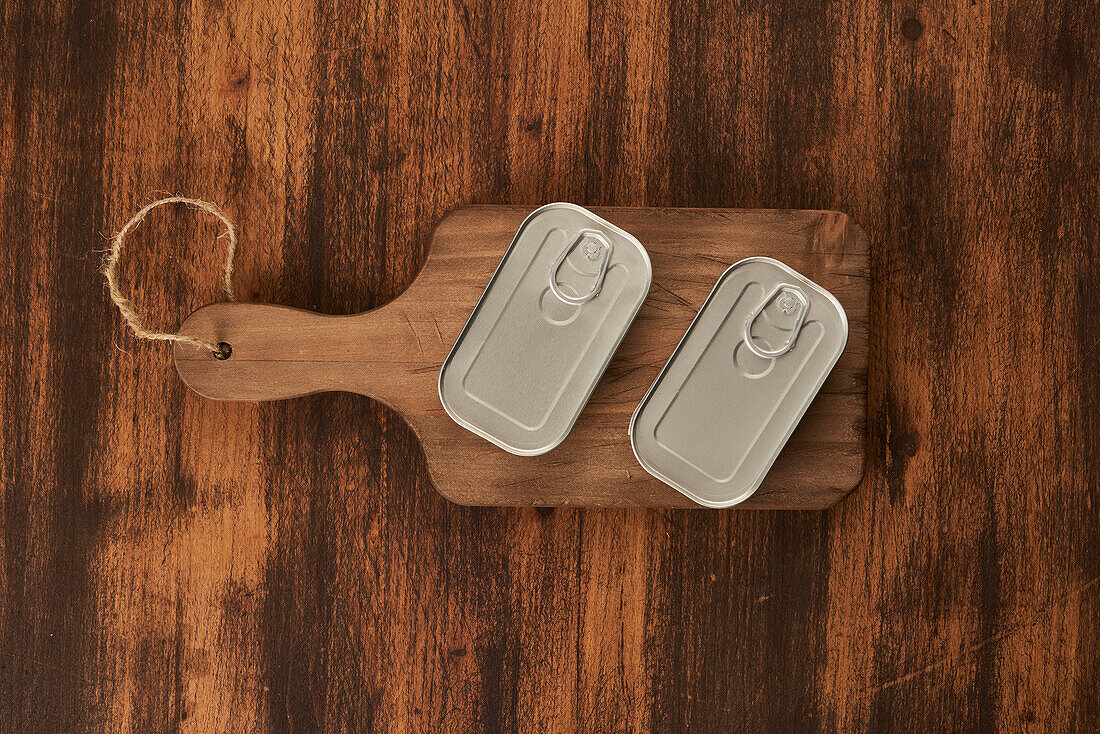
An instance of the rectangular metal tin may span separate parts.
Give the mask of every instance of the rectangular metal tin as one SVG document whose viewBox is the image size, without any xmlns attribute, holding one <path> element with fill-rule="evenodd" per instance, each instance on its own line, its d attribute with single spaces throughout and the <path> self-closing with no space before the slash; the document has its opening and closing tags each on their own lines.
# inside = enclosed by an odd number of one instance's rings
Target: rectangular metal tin
<svg viewBox="0 0 1100 734">
<path fill-rule="evenodd" d="M 523 222 L 444 363 L 439 378 L 439 397 L 448 414 L 459 424 L 515 455 L 538 455 L 553 449 L 566 438 L 648 293 L 652 278 L 651 264 L 643 246 L 628 233 L 575 204 L 555 203 L 537 209 Z M 588 261 L 584 251 L 586 231 L 609 242 L 607 261 Z M 549 279 L 553 272 L 557 288 L 568 297 L 578 297 L 598 281 L 602 284 L 599 294 L 587 303 L 572 306 L 554 295 Z M 599 265 L 606 265 L 601 278 Z"/>
<path fill-rule="evenodd" d="M 847 341 L 848 323 L 842 306 L 832 294 L 782 263 L 771 258 L 759 257 L 738 261 L 722 275 L 659 375 L 635 411 L 630 424 L 631 445 L 642 468 L 703 506 L 721 508 L 737 504 L 754 494 L 841 354 Z M 759 325 L 769 328 L 770 310 L 784 283 L 806 296 L 808 303 L 797 317 L 780 317 L 768 333 L 781 336 L 787 330 L 798 335 L 790 352 L 769 360 L 755 355 L 745 345 L 746 322 L 756 329 L 755 307 L 766 306 Z M 799 331 L 785 318 L 802 319 Z M 754 337 L 754 344 L 760 349 L 763 337 Z"/>
</svg>

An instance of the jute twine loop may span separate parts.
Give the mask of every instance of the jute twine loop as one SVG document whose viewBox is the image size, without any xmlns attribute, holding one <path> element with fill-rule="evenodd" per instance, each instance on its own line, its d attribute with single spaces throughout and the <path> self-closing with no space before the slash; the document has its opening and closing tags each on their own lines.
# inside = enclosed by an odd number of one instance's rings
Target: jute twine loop
<svg viewBox="0 0 1100 734">
<path fill-rule="evenodd" d="M 150 211 L 162 205 L 181 203 L 217 216 L 225 226 L 228 242 L 224 272 L 224 288 L 229 300 L 236 300 L 232 280 L 237 239 L 235 226 L 225 213 L 215 204 L 201 200 L 178 196 L 173 196 L 151 202 L 138 211 L 112 239 L 112 245 L 103 267 L 103 273 L 107 281 L 111 300 L 115 304 L 137 338 L 158 341 L 169 341 L 189 344 L 212 351 L 217 356 L 223 355 L 224 349 L 221 345 L 191 336 L 154 331 L 146 328 L 132 303 L 123 293 L 118 283 L 116 270 L 126 236 L 139 225 Z"/>
</svg>

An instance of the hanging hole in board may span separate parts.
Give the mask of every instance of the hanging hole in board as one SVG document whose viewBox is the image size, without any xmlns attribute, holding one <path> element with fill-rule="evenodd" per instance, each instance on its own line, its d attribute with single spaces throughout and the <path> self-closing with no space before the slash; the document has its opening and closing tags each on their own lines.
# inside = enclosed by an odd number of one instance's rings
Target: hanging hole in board
<svg viewBox="0 0 1100 734">
<path fill-rule="evenodd" d="M 587 229 L 582 231 L 558 255 L 551 268 L 549 278 L 550 289 L 556 298 L 569 305 L 580 305 L 590 302 L 598 296 L 604 283 L 612 251 L 612 244 L 600 231 L 592 229 Z M 580 246 L 584 258 L 594 262 L 598 259 L 600 264 L 596 280 L 589 292 L 580 296 L 568 296 L 561 289 L 558 279 L 560 270 L 568 255 Z"/>
<path fill-rule="evenodd" d="M 224 361 L 230 358 L 232 354 L 232 348 L 230 344 L 225 342 L 220 342 L 215 346 L 217 347 L 213 354 L 216 359 Z"/>
<path fill-rule="evenodd" d="M 743 335 L 745 346 L 756 356 L 766 359 L 774 359 L 784 355 L 794 347 L 805 320 L 809 306 L 809 302 L 803 290 L 797 286 L 789 284 L 780 284 L 753 309 L 745 323 Z M 764 349 L 758 346 L 752 334 L 752 327 L 767 306 L 774 302 L 781 313 L 786 317 L 793 317 L 795 320 L 790 337 L 784 345 L 775 349 Z"/>
</svg>

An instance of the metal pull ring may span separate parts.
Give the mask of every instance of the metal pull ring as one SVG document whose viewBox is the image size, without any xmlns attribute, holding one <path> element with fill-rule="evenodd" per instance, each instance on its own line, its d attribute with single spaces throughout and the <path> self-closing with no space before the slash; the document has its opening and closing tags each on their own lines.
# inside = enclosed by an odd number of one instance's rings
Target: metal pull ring
<svg viewBox="0 0 1100 734">
<path fill-rule="evenodd" d="M 600 231 L 589 229 L 581 231 L 578 235 L 556 258 L 551 268 L 549 278 L 550 288 L 555 297 L 567 304 L 574 305 L 581 305 L 591 301 L 598 296 L 604 283 L 612 251 L 612 244 Z M 557 281 L 559 271 L 566 258 L 575 248 L 588 240 L 584 250 L 585 258 L 593 261 L 602 254 L 599 270 L 596 281 L 589 293 L 576 297 L 569 296 L 562 292 Z"/>
<path fill-rule="evenodd" d="M 789 284 L 780 284 L 752 311 L 745 323 L 743 336 L 746 347 L 756 356 L 766 359 L 774 359 L 784 355 L 793 348 L 804 323 L 809 306 L 809 301 L 800 287 Z M 792 314 L 797 308 L 798 314 L 791 338 L 784 346 L 774 350 L 765 350 L 757 347 L 751 334 L 751 327 L 765 307 L 784 291 L 790 294 L 784 300 L 790 299 L 790 303 L 780 302 L 779 307 L 785 314 Z"/>
</svg>

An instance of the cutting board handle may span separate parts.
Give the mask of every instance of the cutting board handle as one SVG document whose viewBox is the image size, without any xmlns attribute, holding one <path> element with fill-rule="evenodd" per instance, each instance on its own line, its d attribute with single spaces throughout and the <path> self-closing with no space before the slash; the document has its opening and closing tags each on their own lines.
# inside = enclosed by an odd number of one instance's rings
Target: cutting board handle
<svg viewBox="0 0 1100 734">
<path fill-rule="evenodd" d="M 177 343 L 174 348 L 174 360 L 178 373 L 187 386 L 203 396 L 217 400 L 258 401 L 285 399 L 323 391 L 348 391 L 370 396 L 399 409 L 412 393 L 410 382 L 422 389 L 421 381 L 435 379 L 447 349 L 438 330 L 405 309 L 402 297 L 373 311 L 347 316 L 333 316 L 277 305 L 246 303 L 218 303 L 202 307 L 188 316 L 179 332 L 230 345 L 230 356 L 221 360 L 205 349 Z"/>
</svg>

